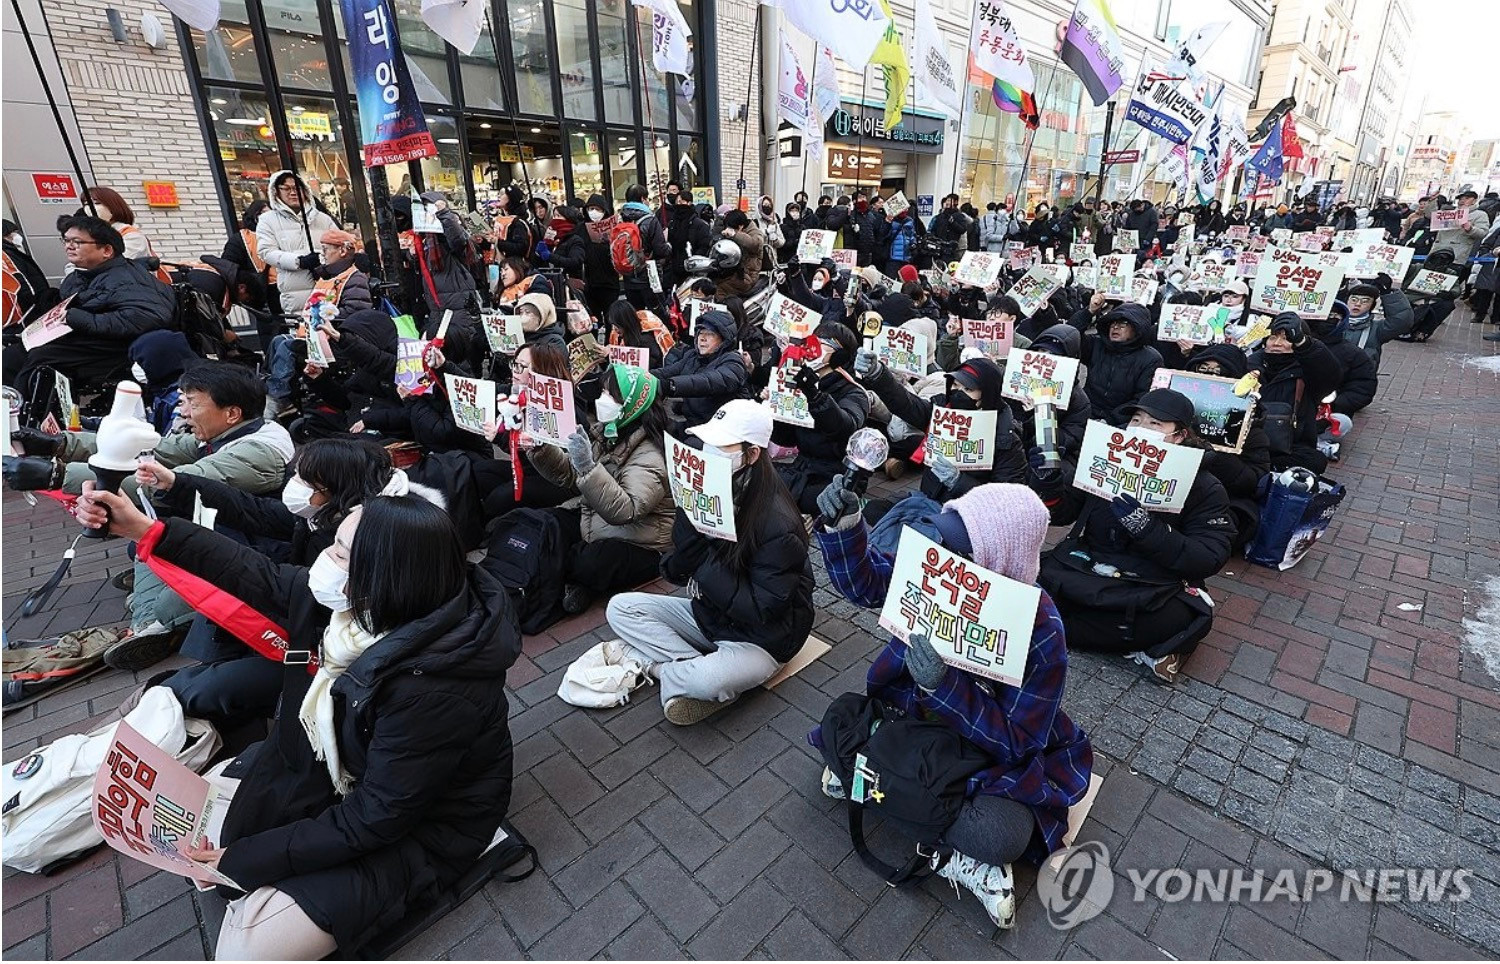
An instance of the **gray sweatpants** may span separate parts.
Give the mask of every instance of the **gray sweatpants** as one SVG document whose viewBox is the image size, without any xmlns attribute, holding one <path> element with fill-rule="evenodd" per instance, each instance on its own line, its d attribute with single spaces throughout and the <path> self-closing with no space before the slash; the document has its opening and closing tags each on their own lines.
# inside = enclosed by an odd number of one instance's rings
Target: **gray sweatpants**
<svg viewBox="0 0 1500 964">
<path fill-rule="evenodd" d="M 649 593 L 634 592 L 616 594 L 607 605 L 607 617 L 610 627 L 643 663 L 656 664 L 663 705 L 675 695 L 725 703 L 774 676 L 781 666 L 762 647 L 743 641 L 708 640 L 693 617 L 690 599 Z"/>
</svg>

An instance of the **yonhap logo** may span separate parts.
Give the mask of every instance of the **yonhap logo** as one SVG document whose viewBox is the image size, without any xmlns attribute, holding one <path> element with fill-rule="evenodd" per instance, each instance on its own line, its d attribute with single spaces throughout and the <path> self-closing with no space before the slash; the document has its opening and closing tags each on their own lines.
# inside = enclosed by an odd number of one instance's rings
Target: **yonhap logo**
<svg viewBox="0 0 1500 964">
<path fill-rule="evenodd" d="M 1110 854 L 1106 845 L 1097 841 L 1089 841 L 1059 852 L 1060 860 L 1048 860 L 1038 871 L 1037 891 L 1046 910 L 1049 923 L 1056 929 L 1067 930 L 1099 915 L 1109 903 L 1114 891 L 1114 879 L 1110 866 Z"/>
</svg>

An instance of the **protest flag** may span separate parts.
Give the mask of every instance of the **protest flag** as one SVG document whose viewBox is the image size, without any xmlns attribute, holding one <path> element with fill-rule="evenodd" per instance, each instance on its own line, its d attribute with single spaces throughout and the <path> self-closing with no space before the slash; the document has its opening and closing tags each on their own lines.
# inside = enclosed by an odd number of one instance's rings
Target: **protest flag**
<svg viewBox="0 0 1500 964">
<path fill-rule="evenodd" d="M 420 15 L 426 26 L 461 53 L 467 55 L 472 53 L 481 35 L 485 9 L 485 4 L 476 0 L 422 0 Z"/>
<path fill-rule="evenodd" d="M 1287 158 L 1303 158 L 1305 154 L 1302 144 L 1296 130 L 1293 116 L 1289 111 L 1284 118 L 1281 127 L 1282 151 L 1283 156 Z"/>
<path fill-rule="evenodd" d="M 1273 182 L 1280 182 L 1284 172 L 1284 160 L 1282 148 L 1282 126 L 1276 125 L 1271 131 L 1265 142 L 1245 163 L 1246 168 L 1255 173 L 1263 176 Z"/>
<path fill-rule="evenodd" d="M 851 67 L 863 71 L 871 61 L 876 48 L 884 39 L 891 18 L 886 7 L 870 3 L 842 3 L 831 0 L 761 0 L 762 5 L 779 9 L 791 24 L 818 43 L 828 47 Z"/>
<path fill-rule="evenodd" d="M 687 39 L 692 33 L 676 0 L 631 0 L 635 6 L 648 8 L 652 13 L 653 27 L 652 60 L 654 69 L 662 73 L 689 74 L 690 68 Z"/>
<path fill-rule="evenodd" d="M 884 124 L 888 131 L 899 125 L 906 103 L 907 89 L 911 74 L 905 47 L 888 0 L 880 0 L 880 6 L 887 19 L 885 32 L 870 57 L 870 62 L 881 65 L 885 89 L 885 103 Z"/>
<path fill-rule="evenodd" d="M 1060 49 L 1060 58 L 1083 81 L 1096 107 L 1104 104 L 1112 94 L 1122 86 L 1123 56 L 1118 29 L 1105 0 L 1077 0 Z"/>
<path fill-rule="evenodd" d="M 1035 78 L 1025 50 L 1018 38 L 1008 11 L 1000 0 L 976 4 L 970 32 L 970 51 L 976 68 L 993 78 L 992 97 L 998 109 L 1017 114 L 1028 128 L 1035 129 L 1039 126 L 1039 112 L 1034 96 Z"/>
</svg>

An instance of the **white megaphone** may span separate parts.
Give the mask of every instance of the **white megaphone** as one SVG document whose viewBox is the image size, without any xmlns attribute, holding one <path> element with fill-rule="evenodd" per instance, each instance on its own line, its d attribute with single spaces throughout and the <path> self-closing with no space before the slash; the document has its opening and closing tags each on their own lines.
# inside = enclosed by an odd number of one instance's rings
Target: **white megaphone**
<svg viewBox="0 0 1500 964">
<path fill-rule="evenodd" d="M 118 384 L 110 413 L 101 420 L 96 435 L 96 452 L 87 459 L 96 479 L 96 490 L 116 493 L 126 477 L 136 471 L 141 453 L 153 451 L 162 437 L 145 419 L 140 385 L 130 381 L 123 381 Z M 106 528 L 85 530 L 85 535 L 92 538 L 107 538 L 109 534 Z"/>
</svg>

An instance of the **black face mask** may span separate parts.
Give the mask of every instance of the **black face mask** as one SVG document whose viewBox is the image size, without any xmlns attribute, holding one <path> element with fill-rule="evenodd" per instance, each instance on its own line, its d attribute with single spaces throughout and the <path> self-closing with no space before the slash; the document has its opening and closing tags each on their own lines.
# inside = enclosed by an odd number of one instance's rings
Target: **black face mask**
<svg viewBox="0 0 1500 964">
<path fill-rule="evenodd" d="M 946 407 L 957 410 L 966 411 L 974 411 L 979 409 L 979 403 L 960 388 L 956 386 L 946 394 Z"/>
</svg>

